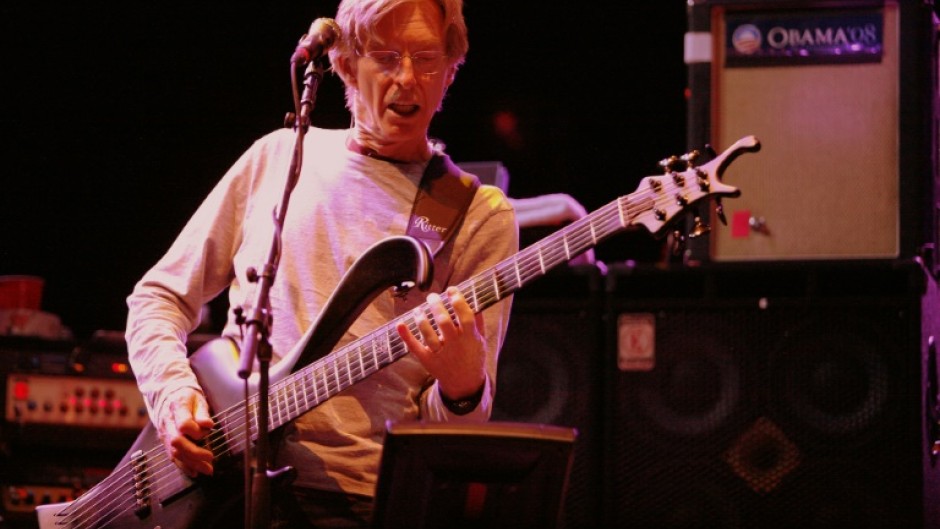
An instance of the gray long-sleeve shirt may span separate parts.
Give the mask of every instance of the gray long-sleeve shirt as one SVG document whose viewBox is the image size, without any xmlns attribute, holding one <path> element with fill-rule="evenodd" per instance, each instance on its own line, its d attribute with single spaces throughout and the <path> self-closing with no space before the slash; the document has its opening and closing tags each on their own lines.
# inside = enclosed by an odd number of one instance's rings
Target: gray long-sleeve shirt
<svg viewBox="0 0 940 529">
<path fill-rule="evenodd" d="M 230 307 L 242 306 L 254 299 L 253 284 L 246 279 L 247 269 L 264 265 L 271 250 L 275 213 L 282 197 L 295 140 L 293 131 L 282 129 L 261 138 L 234 164 L 201 205 L 166 254 L 141 279 L 128 299 L 129 314 L 126 334 L 131 364 L 153 419 L 159 416 L 170 393 L 183 387 L 202 387 L 186 356 L 186 335 L 198 326 L 201 306 L 228 289 Z M 303 169 L 291 196 L 281 237 L 280 261 L 270 294 L 273 322 L 270 338 L 276 365 L 302 339 L 349 268 L 366 249 L 386 237 L 405 233 L 425 164 L 394 164 L 354 153 L 344 147 L 348 131 L 311 128 L 305 136 Z M 508 297 L 483 312 L 488 353 L 486 386 L 482 403 L 469 415 L 453 416 L 440 401 L 437 387 L 419 361 L 409 355 L 364 379 L 289 423 L 279 457 L 299 470 L 295 485 L 369 495 L 374 492 L 386 420 L 486 421 L 491 414 L 498 354 L 508 323 L 512 297 Z M 479 275 L 518 251 L 518 228 L 511 205 L 498 187 L 480 186 L 457 235 L 436 255 L 431 293 Z M 425 301 L 426 293 L 414 289 L 402 298 L 389 291 L 378 296 L 350 327 L 340 344 L 359 339 Z M 223 334 L 239 337 L 239 328 L 230 316 Z"/>
</svg>

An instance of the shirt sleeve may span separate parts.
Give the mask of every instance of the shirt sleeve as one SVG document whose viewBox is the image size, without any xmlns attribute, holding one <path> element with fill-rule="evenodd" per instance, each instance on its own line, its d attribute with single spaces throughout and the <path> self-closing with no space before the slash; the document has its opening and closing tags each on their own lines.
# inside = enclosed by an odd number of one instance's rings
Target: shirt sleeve
<svg viewBox="0 0 940 529">
<path fill-rule="evenodd" d="M 202 390 L 187 357 L 186 341 L 189 333 L 198 326 L 202 307 L 230 285 L 234 276 L 233 256 L 240 242 L 246 199 L 252 185 L 252 175 L 258 159 L 257 144 L 243 155 L 216 185 L 194 213 L 166 253 L 140 279 L 127 299 L 128 315 L 125 335 L 130 363 L 152 420 L 156 422 L 169 395 L 183 388 Z"/>
</svg>

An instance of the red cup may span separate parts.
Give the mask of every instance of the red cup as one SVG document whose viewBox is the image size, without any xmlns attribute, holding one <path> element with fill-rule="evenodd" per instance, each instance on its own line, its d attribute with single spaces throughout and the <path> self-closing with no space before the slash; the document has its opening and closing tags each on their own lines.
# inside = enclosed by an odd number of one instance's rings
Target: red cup
<svg viewBox="0 0 940 529">
<path fill-rule="evenodd" d="M 40 310 L 44 281 L 42 277 L 23 275 L 10 275 L 8 276 L 0 276 L 0 310 L 11 309 L 17 309 Z"/>
</svg>

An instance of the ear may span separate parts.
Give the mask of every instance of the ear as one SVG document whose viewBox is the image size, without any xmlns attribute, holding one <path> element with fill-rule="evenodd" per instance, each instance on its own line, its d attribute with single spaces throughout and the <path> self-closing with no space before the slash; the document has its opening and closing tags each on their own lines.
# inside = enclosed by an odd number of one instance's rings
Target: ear
<svg viewBox="0 0 940 529">
<path fill-rule="evenodd" d="M 332 66 L 334 70 L 346 85 L 357 88 L 357 81 L 356 68 L 352 60 L 347 56 L 343 56 L 337 63 Z"/>
<path fill-rule="evenodd" d="M 448 88 L 454 82 L 458 67 L 454 64 L 452 64 L 447 67 L 444 80 L 445 84 L 445 89 Z"/>
</svg>

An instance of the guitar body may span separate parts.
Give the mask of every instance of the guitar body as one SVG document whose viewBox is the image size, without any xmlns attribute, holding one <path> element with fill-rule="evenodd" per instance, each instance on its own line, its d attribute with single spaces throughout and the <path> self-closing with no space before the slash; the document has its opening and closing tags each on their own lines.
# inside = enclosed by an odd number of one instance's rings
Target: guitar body
<svg viewBox="0 0 940 529">
<path fill-rule="evenodd" d="M 205 392 L 212 410 L 220 410 L 214 417 L 217 424 L 213 449 L 216 454 L 215 474 L 211 477 L 189 478 L 168 459 L 154 426 L 148 423 L 111 475 L 73 502 L 37 506 L 40 529 L 75 529 L 106 528 L 127 529 L 209 527 L 231 528 L 232 521 L 243 522 L 243 508 L 233 509 L 244 500 L 243 458 L 231 456 L 244 451 L 246 381 L 239 377 L 239 346 L 231 337 L 221 337 L 208 341 L 190 356 L 190 363 Z M 426 246 L 413 237 L 395 236 L 376 243 L 359 257 L 328 300 L 320 316 L 296 348 L 271 369 L 270 378 L 272 384 L 284 378 L 293 370 L 322 356 L 333 348 L 351 323 L 376 296 L 389 287 L 426 289 L 431 279 L 431 257 Z M 247 380 L 249 395 L 257 393 L 257 373 Z"/>
<path fill-rule="evenodd" d="M 295 367 L 307 365 L 332 351 L 349 327 L 371 301 L 386 288 L 393 287 L 398 291 L 405 291 L 417 287 L 423 291 L 427 290 L 433 276 L 433 260 L 425 243 L 408 236 L 396 236 L 384 239 L 363 253 L 344 276 L 340 285 L 336 288 L 308 334 L 301 340 L 302 348 L 296 348 L 288 357 L 288 362 Z"/>
<path fill-rule="evenodd" d="M 389 287 L 403 290 L 415 287 L 425 290 L 432 280 L 432 259 L 425 244 L 409 236 L 396 236 L 386 238 L 367 249 L 345 274 L 341 282 L 331 295 L 317 319 L 295 348 L 269 370 L 269 379 L 272 384 L 282 380 L 292 372 L 321 358 L 333 349 L 353 322 L 376 296 Z M 201 384 L 206 390 L 208 400 L 213 410 L 224 410 L 237 405 L 245 399 L 245 382 L 237 375 L 240 366 L 238 345 L 233 338 L 221 337 L 208 342 L 190 356 L 190 362 Z M 258 386 L 258 376 L 255 372 L 248 380 L 250 393 L 254 393 Z"/>
<path fill-rule="evenodd" d="M 238 377 L 238 343 L 225 337 L 206 343 L 189 360 L 206 393 L 217 428 L 204 440 L 216 456 L 216 475 L 190 480 L 170 461 L 152 426 L 145 428 L 128 453 L 108 477 L 72 502 L 37 507 L 40 529 L 80 529 L 103 528 L 139 529 L 213 527 L 214 514 L 221 513 L 236 521 L 219 525 L 227 527 L 239 523 L 235 509 L 226 507 L 238 501 L 243 480 L 226 477 L 227 463 L 255 438 L 251 431 L 257 431 L 258 386 L 256 373 L 246 381 Z M 432 261 L 424 244 L 410 237 L 389 237 L 367 250 L 347 273 L 308 332 L 269 372 L 268 401 L 272 403 L 267 430 L 273 431 L 404 356 L 409 352 L 395 329 L 400 323 L 416 333 L 418 324 L 409 312 L 355 341 L 333 349 L 353 321 L 376 295 L 388 287 L 428 287 Z M 653 235 L 662 232 L 671 220 L 688 206 L 707 196 L 737 196 L 738 190 L 719 181 L 720 174 L 740 153 L 757 151 L 760 146 L 756 138 L 747 136 L 701 167 L 692 166 L 693 156 L 687 156 L 688 169 L 680 173 L 670 165 L 663 175 L 644 177 L 636 192 L 617 199 L 457 286 L 476 314 L 483 311 L 561 263 L 565 263 L 615 233 L 634 226 L 644 226 Z M 428 313 L 426 304 L 418 308 Z"/>
<path fill-rule="evenodd" d="M 218 465 L 216 474 L 211 478 L 190 479 L 170 463 L 171 468 L 166 467 L 161 471 L 161 481 L 167 484 L 172 483 L 177 492 L 174 496 L 158 501 L 147 502 L 146 507 L 137 508 L 132 494 L 107 497 L 108 490 L 91 489 L 77 500 L 94 504 L 96 517 L 91 521 L 70 515 L 70 507 L 74 502 L 41 505 L 36 508 L 40 528 L 54 529 L 63 527 L 76 528 L 142 529 L 146 528 L 231 527 L 227 525 L 219 525 L 218 517 L 223 513 L 231 514 L 231 510 L 224 507 L 243 501 L 243 475 L 232 465 Z M 128 452 L 117 465 L 116 470 L 133 467 L 133 455 L 139 453 L 158 454 L 163 448 L 153 424 L 148 424 L 140 433 Z M 243 517 L 240 510 L 236 515 Z"/>
</svg>

